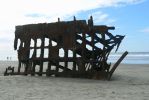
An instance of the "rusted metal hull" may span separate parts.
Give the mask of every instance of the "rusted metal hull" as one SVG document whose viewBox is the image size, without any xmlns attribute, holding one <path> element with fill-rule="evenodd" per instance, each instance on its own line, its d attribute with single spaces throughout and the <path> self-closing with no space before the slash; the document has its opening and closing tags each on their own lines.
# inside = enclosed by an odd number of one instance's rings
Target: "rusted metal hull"
<svg viewBox="0 0 149 100">
<path fill-rule="evenodd" d="M 36 74 L 37 74 L 42 77 L 42 74 L 46 74 L 48 76 L 71 77 L 93 78 L 98 79 L 108 79 L 110 71 L 109 71 L 111 64 L 107 63 L 108 57 L 111 51 L 114 47 L 118 47 L 116 48 L 116 52 L 120 44 L 124 37 L 125 36 L 117 35 L 115 36 L 110 33 L 109 30 L 113 30 L 116 28 L 102 25 L 93 25 L 93 20 L 91 16 L 87 23 L 85 20 L 77 20 L 74 16 L 74 20 L 65 22 L 59 20 L 58 22 L 52 23 L 31 24 L 19 26 L 16 26 L 15 35 L 14 45 L 14 49 L 18 51 L 18 62 L 19 60 L 18 68 L 18 72 L 14 72 L 10 75 L 22 74 L 26 75 L 30 74 L 34 76 Z M 46 61 L 47 63 L 47 68 L 45 72 L 43 70 L 43 66 Z M 24 72 L 20 71 L 22 67 L 23 65 L 24 67 Z M 39 70 L 40 71 L 36 72 L 36 67 L 39 66 Z M 7 73 L 4 75 L 9 75 L 10 73 L 5 72 Z M 55 69 L 53 70 L 52 68 L 54 65 Z M 59 64 L 63 62 L 63 65 Z M 42 41 L 40 42 L 40 44 L 38 40 Z M 20 43 L 17 42 L 20 40 Z M 40 50 L 40 52 L 36 51 Z M 33 41 L 33 46 L 32 44 Z M 71 65 L 69 64 L 72 63 Z"/>
</svg>

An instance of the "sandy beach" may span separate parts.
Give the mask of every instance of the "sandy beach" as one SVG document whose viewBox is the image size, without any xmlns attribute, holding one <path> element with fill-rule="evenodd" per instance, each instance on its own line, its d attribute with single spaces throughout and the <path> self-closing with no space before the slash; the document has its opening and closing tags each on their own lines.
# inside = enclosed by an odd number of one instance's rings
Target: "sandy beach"
<svg viewBox="0 0 149 100">
<path fill-rule="evenodd" d="M 149 96 L 149 65 L 145 64 L 120 64 L 120 65 L 116 70 L 113 76 L 111 81 L 95 80 L 89 79 L 69 78 L 46 77 L 44 76 L 41 77 L 37 76 L 3 76 L 3 73 L 5 69 L 8 65 L 17 66 L 17 62 L 12 62 L 0 61 L 0 100 L 148 100 Z"/>
</svg>

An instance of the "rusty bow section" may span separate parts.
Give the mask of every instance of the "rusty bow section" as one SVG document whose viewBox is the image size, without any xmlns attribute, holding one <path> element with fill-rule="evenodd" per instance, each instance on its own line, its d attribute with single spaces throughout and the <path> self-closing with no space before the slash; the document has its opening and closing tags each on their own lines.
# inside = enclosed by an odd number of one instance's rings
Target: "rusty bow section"
<svg viewBox="0 0 149 100">
<path fill-rule="evenodd" d="M 116 28 L 102 25 L 94 25 L 92 15 L 88 21 L 87 23 L 85 20 L 76 20 L 75 16 L 73 21 L 61 21 L 58 18 L 58 22 L 52 23 L 47 23 L 31 24 L 19 26 L 16 26 L 15 35 L 14 45 L 14 49 L 18 51 L 18 57 L 19 63 L 18 68 L 18 72 L 14 72 L 10 74 L 22 74 L 26 75 L 29 74 L 33 75 L 37 74 L 40 76 L 45 73 L 47 76 L 51 76 L 74 77 L 92 78 L 101 79 L 108 79 L 113 75 L 109 72 L 111 64 L 107 63 L 108 57 L 111 51 L 115 46 L 117 51 L 120 44 L 124 37 L 125 36 L 117 35 L 115 36 L 110 33 L 109 30 L 113 30 Z M 21 72 L 22 68 L 24 68 L 24 72 Z M 7 71 L 5 75 L 8 75 Z M 41 43 L 38 42 L 40 39 Z M 38 70 L 37 72 L 37 67 L 39 67 Z M 39 51 L 41 52 L 36 52 Z"/>
</svg>

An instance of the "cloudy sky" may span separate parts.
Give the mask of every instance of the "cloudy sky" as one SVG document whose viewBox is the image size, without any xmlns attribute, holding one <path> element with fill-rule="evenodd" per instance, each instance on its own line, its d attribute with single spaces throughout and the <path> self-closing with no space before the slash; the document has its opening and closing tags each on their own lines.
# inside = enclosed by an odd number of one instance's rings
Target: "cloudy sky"
<svg viewBox="0 0 149 100">
<path fill-rule="evenodd" d="M 88 19 L 90 15 L 92 15 L 94 19 L 94 24 L 107 25 L 116 27 L 116 30 L 112 31 L 113 34 L 127 35 L 126 36 L 119 50 L 120 52 L 127 50 L 131 52 L 141 52 L 146 51 L 144 52 L 149 52 L 149 45 L 148 47 L 149 39 L 149 12 L 148 14 L 149 6 L 149 0 L 0 0 L 0 60 L 2 59 L 6 59 L 7 56 L 12 57 L 12 59 L 17 59 L 17 54 L 15 50 L 14 52 L 13 45 L 15 27 L 16 25 L 20 25 L 34 23 L 42 23 L 46 22 L 48 23 L 57 21 L 58 16 L 59 17 L 63 20 L 73 20 L 73 16 L 76 16 L 77 19 L 83 19 L 87 20 Z"/>
</svg>

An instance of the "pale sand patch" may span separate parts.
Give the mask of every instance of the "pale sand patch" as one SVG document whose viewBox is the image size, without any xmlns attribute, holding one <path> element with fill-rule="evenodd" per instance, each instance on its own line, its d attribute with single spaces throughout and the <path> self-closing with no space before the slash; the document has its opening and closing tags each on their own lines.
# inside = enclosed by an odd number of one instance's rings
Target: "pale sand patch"
<svg viewBox="0 0 149 100">
<path fill-rule="evenodd" d="M 6 66 L 4 65 L 8 65 L 11 63 L 11 65 L 16 66 L 17 66 L 16 62 L 10 62 L 4 63 L 5 62 L 0 62 L 0 75 L 1 73 L 0 80 L 0 100 L 148 100 L 149 96 L 149 65 L 131 65 L 121 64 L 116 70 L 113 76 L 111 81 L 94 80 L 88 79 L 68 78 L 43 77 L 35 76 L 36 77 L 26 76 L 2 76 Z"/>
</svg>

